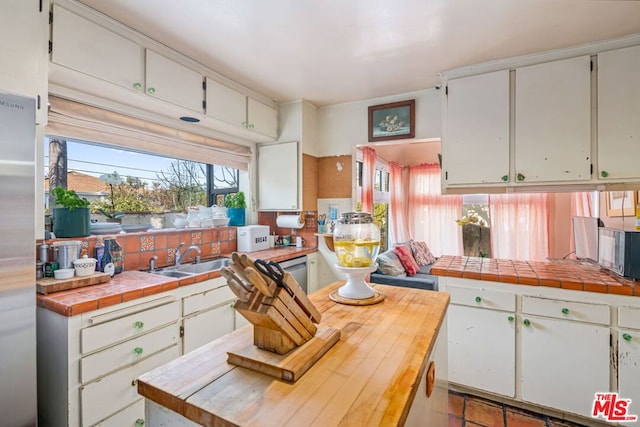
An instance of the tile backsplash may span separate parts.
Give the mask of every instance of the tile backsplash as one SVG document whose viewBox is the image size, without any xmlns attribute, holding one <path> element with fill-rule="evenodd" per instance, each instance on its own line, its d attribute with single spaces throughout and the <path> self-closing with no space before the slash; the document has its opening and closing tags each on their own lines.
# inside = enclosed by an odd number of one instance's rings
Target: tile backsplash
<svg viewBox="0 0 640 427">
<path fill-rule="evenodd" d="M 317 232 L 317 211 L 304 211 L 304 226 L 300 229 L 295 229 L 295 235 L 303 237 L 304 247 L 317 247 L 317 237 L 313 234 Z M 291 228 L 281 228 L 276 225 L 276 219 L 280 212 L 258 212 L 258 223 L 261 225 L 266 225 L 270 227 L 270 234 L 283 235 L 293 235 Z M 299 214 L 302 212 L 286 212 L 286 215 Z M 291 238 L 292 245 L 295 245 L 295 239 Z"/>
</svg>

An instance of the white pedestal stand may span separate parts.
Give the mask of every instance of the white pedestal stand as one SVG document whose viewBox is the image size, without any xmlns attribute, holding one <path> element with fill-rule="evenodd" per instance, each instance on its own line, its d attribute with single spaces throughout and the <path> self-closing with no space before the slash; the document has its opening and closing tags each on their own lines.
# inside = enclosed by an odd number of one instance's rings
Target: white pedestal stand
<svg viewBox="0 0 640 427">
<path fill-rule="evenodd" d="M 378 269 L 378 265 L 376 264 L 366 267 L 353 268 L 340 266 L 339 264 L 335 264 L 336 269 L 347 276 L 347 283 L 338 289 L 338 295 L 344 298 L 353 299 L 365 299 L 372 298 L 375 293 L 374 289 L 369 286 L 365 281 L 365 277 L 370 273 Z"/>
</svg>

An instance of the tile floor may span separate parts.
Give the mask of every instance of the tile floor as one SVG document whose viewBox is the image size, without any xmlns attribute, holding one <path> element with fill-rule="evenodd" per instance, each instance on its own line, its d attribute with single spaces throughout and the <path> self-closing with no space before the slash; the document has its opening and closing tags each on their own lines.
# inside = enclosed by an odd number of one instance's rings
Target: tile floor
<svg viewBox="0 0 640 427">
<path fill-rule="evenodd" d="M 461 393 L 449 391 L 449 427 L 563 427 L 578 427 L 581 425 L 509 406 L 504 404 Z"/>
</svg>

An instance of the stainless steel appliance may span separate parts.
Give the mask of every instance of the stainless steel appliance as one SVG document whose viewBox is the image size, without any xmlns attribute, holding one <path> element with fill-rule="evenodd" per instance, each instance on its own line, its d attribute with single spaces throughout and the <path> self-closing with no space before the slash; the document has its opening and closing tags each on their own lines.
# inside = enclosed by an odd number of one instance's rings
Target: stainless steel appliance
<svg viewBox="0 0 640 427">
<path fill-rule="evenodd" d="M 36 425 L 37 410 L 36 363 L 35 223 L 35 100 L 0 92 L 0 207 L 0 230 L 5 244 L 0 247 L 0 424 L 7 427 Z"/>
<path fill-rule="evenodd" d="M 299 257 L 278 263 L 286 273 L 287 272 L 291 273 L 298 283 L 301 286 L 305 293 L 308 293 L 307 286 L 307 271 L 306 256 Z"/>
<path fill-rule="evenodd" d="M 599 228 L 598 255 L 598 264 L 603 267 L 621 276 L 636 280 L 640 280 L 640 231 L 615 229 L 611 228 Z"/>
</svg>

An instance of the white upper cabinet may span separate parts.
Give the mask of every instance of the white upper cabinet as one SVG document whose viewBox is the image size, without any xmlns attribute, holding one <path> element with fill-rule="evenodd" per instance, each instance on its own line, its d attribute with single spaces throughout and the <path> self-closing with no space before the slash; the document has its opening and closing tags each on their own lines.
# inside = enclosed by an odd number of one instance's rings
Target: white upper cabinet
<svg viewBox="0 0 640 427">
<path fill-rule="evenodd" d="M 605 52 L 598 54 L 598 179 L 640 178 L 640 169 L 637 161 L 640 156 L 640 46 Z"/>
<path fill-rule="evenodd" d="M 207 77 L 206 84 L 206 114 L 211 117 L 218 119 L 237 127 L 241 127 L 251 131 L 256 132 L 274 139 L 277 137 L 277 126 L 278 122 L 277 109 L 256 100 L 236 90 Z"/>
<path fill-rule="evenodd" d="M 55 63 L 106 81 L 121 87 L 138 91 L 143 90 L 144 79 L 143 68 L 143 48 L 134 42 L 127 39 L 57 5 L 53 5 L 54 22 L 52 28 L 52 46 L 51 61 Z"/>
<path fill-rule="evenodd" d="M 185 66 L 163 56 L 147 48 L 146 53 L 146 93 L 151 96 L 189 109 L 195 111 L 202 112 L 203 108 L 204 95 L 203 86 L 203 76 L 199 73 Z"/>
<path fill-rule="evenodd" d="M 445 185 L 468 184 L 481 184 L 499 183 L 509 181 L 509 69 L 480 75 L 455 79 L 448 82 L 447 108 L 446 117 L 447 121 L 443 147 L 443 168 Z"/>
<path fill-rule="evenodd" d="M 588 181 L 591 177 L 591 111 L 590 102 L 591 70 L 590 55 L 518 68 L 515 73 L 515 162 L 516 182 Z"/>
<path fill-rule="evenodd" d="M 258 189 L 258 210 L 296 210 L 300 209 L 299 186 L 300 179 L 298 171 L 299 158 L 298 141 L 272 144 L 258 145 L 257 149 Z"/>
</svg>

